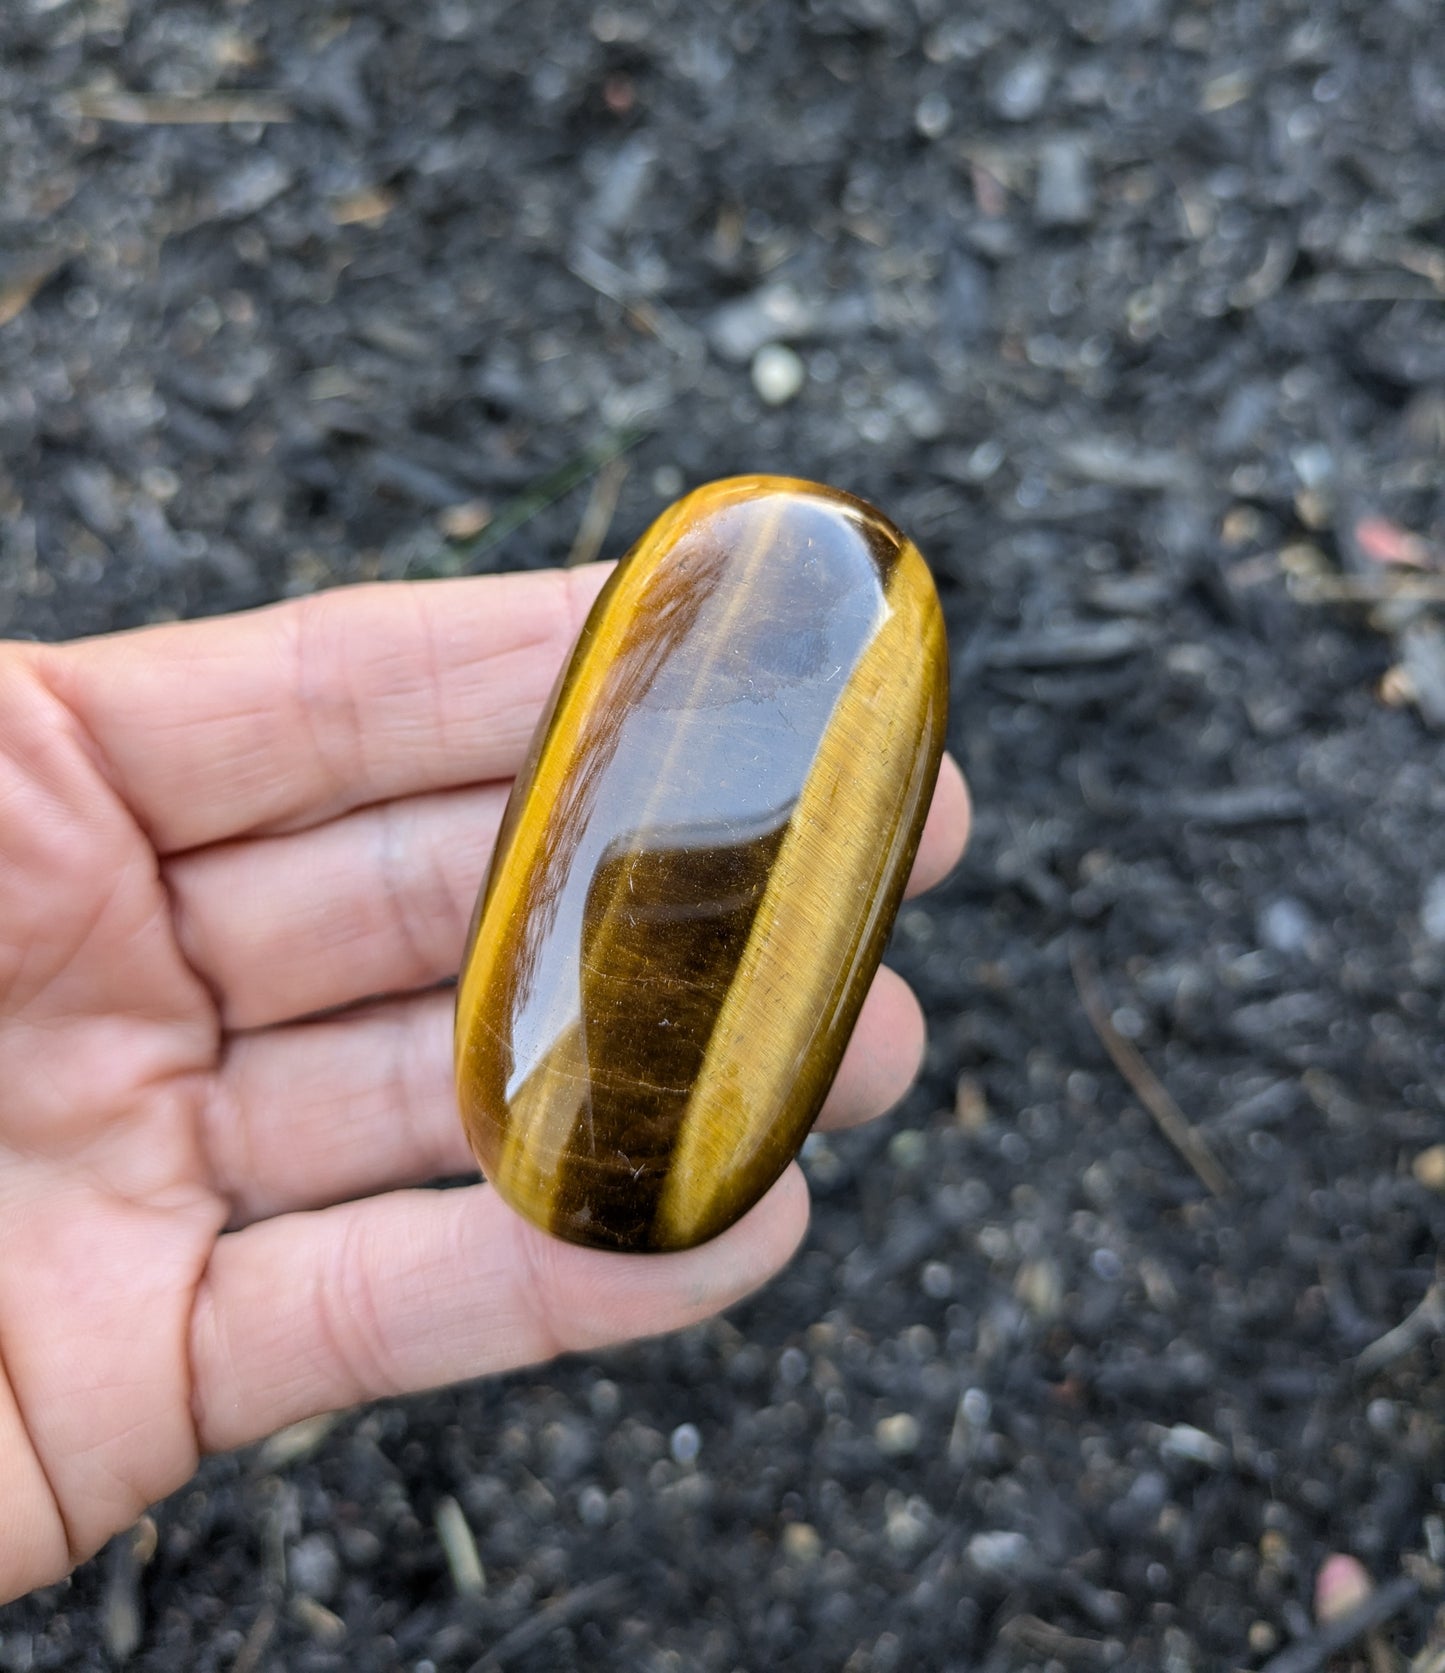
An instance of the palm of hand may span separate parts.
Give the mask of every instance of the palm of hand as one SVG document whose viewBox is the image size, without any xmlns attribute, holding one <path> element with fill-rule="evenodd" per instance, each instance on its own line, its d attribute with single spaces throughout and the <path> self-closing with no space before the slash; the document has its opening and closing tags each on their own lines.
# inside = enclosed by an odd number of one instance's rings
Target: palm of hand
<svg viewBox="0 0 1445 1673">
<path fill-rule="evenodd" d="M 201 1451 L 239 1445 L 312 1412 L 678 1326 L 723 1307 L 777 1269 L 801 1236 L 807 1201 L 795 1171 L 741 1224 L 709 1246 L 679 1256 L 630 1258 L 581 1251 L 536 1234 L 481 1185 L 444 1194 L 395 1188 L 471 1168 L 451 1102 L 449 993 L 474 888 L 531 725 L 598 580 L 579 574 L 350 592 L 233 620 L 163 629 L 73 648 L 0 647 L 0 1505 L 0 1601 L 58 1576 L 192 1473 Z M 882 972 L 824 1117 L 840 1124 L 874 1115 L 901 1092 L 916 1064 L 921 1028 L 907 988 Z M 940 876 L 961 850 L 967 811 L 961 781 L 947 764 L 915 881 Z"/>
<path fill-rule="evenodd" d="M 211 1177 L 202 1129 L 208 1089 L 220 1063 L 222 1032 L 216 1004 L 182 955 L 154 849 L 89 752 L 77 727 L 56 699 L 21 676 L 0 690 L 10 783 L 5 785 L 4 964 L 0 968 L 0 1062 L 7 1090 L 0 1108 L 0 1343 L 0 1450 L 12 1502 L 37 1508 L 24 1521 L 29 1537 L 13 1578 L 0 1559 L 0 1596 L 59 1573 L 194 1468 L 197 1456 L 187 1350 L 191 1306 L 229 1207 Z"/>
</svg>

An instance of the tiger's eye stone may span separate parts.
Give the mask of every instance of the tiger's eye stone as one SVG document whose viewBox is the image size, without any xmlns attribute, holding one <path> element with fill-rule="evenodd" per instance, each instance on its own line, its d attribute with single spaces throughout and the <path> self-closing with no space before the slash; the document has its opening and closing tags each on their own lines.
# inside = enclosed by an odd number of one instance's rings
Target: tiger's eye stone
<svg viewBox="0 0 1445 1673">
<path fill-rule="evenodd" d="M 798 1150 L 828 1090 L 883 949 L 915 854 L 943 748 L 947 698 L 945 629 L 930 574 L 916 547 L 874 509 L 848 494 L 792 479 L 758 476 L 724 480 L 696 491 L 665 512 L 619 565 L 594 605 L 512 792 L 463 962 L 455 1018 L 457 1080 L 464 1127 L 485 1173 L 510 1204 L 537 1224 L 572 1242 L 623 1250 L 683 1249 L 718 1234 L 760 1198 Z"/>
</svg>

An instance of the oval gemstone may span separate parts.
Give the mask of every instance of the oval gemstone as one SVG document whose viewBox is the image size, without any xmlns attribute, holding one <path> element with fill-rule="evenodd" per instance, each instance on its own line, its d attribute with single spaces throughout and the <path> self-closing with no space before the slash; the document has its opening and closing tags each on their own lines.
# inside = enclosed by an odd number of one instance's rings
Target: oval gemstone
<svg viewBox="0 0 1445 1673">
<path fill-rule="evenodd" d="M 718 1234 L 760 1198 L 799 1149 L 830 1086 L 891 927 L 917 847 L 944 744 L 948 655 L 933 579 L 915 546 L 874 508 L 846 493 L 792 479 L 758 476 L 720 481 L 692 493 L 665 512 L 618 566 L 594 605 L 513 789 L 463 959 L 455 1018 L 457 1079 L 463 1123 L 483 1170 L 512 1207 L 571 1242 L 624 1250 L 683 1249 Z"/>
</svg>

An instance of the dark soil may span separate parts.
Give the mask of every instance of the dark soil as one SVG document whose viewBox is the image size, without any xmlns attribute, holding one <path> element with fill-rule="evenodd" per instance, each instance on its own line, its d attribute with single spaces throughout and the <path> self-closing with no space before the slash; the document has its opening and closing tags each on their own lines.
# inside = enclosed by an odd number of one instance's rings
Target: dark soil
<svg viewBox="0 0 1445 1673">
<path fill-rule="evenodd" d="M 1322 1666 L 1310 1593 L 1326 1552 L 1353 1552 L 1403 1603 L 1383 1633 L 1407 1655 L 1425 1645 L 1445 1582 L 1445 1350 L 1438 1327 L 1358 1358 L 1428 1298 L 1445 1206 L 1412 1164 L 1445 1136 L 1445 32 L 1435 0 L 816 1 L 770 5 L 331 0 L 6 0 L 0 11 L 0 478 L 0 627 L 54 637 L 251 604 L 365 577 L 556 564 L 627 464 L 603 553 L 617 553 L 681 487 L 741 469 L 783 469 L 867 494 L 916 535 L 935 567 L 954 636 L 957 750 L 976 789 L 977 839 L 956 880 L 901 918 L 893 957 L 926 999 L 933 1043 L 921 1088 L 878 1129 L 809 1146 L 816 1212 L 806 1251 L 765 1296 L 684 1337 L 362 1413 L 243 1458 L 219 1461 L 157 1514 L 158 1550 L 141 1573 L 130 1542 L 0 1617 L 0 1670 L 103 1668 L 125 1644 L 127 1604 L 141 1608 L 134 1669 L 559 1670 L 1215 1669 Z M 1080 980 L 1153 1068 L 1234 1182 L 1213 1198 L 1113 1066 L 1080 1000 Z M 435 1521 L 449 1495 L 476 1532 L 486 1591 L 458 1596 Z M 806 377 L 794 400 L 766 406 L 749 362 L 770 341 L 795 348 Z M 156 97 L 251 99 L 233 123 L 175 126 Z"/>
</svg>

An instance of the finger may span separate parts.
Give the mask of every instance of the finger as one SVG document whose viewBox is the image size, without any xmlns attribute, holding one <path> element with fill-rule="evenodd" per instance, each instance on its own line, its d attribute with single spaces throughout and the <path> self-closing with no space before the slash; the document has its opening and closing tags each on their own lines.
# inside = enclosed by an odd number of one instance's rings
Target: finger
<svg viewBox="0 0 1445 1673">
<path fill-rule="evenodd" d="M 880 967 L 870 988 L 832 1087 L 816 1123 L 822 1130 L 855 1127 L 881 1116 L 904 1097 L 921 1069 L 926 1042 L 926 1029 L 923 1011 L 909 984 L 888 966 Z"/>
<path fill-rule="evenodd" d="M 358 1014 L 239 1037 L 233 1041 L 206 1108 L 204 1132 L 212 1183 L 231 1205 L 233 1226 L 476 1170 L 458 1115 L 452 1064 L 452 993 L 436 992 L 372 1007 Z M 823 1127 L 851 1127 L 882 1113 L 906 1092 L 921 1059 L 924 1023 L 916 1000 L 901 979 L 885 967 L 876 976 L 820 1117 Z"/>
<path fill-rule="evenodd" d="M 238 1036 L 230 1044 L 205 1110 L 204 1139 L 212 1183 L 231 1206 L 233 1227 L 294 1210 L 320 1207 L 383 1191 L 477 1171 L 460 1123 L 452 1060 L 453 992 L 442 991 L 376 1005 L 351 1015 Z"/>
<path fill-rule="evenodd" d="M 383 995 L 425 989 L 456 975 L 478 887 L 486 869 L 506 799 L 506 785 L 487 785 L 388 802 L 301 833 L 198 850 L 164 864 L 178 940 L 190 964 L 215 993 L 226 1029 L 256 1029 Z"/>
<path fill-rule="evenodd" d="M 969 837 L 972 820 L 971 800 L 962 771 L 951 753 L 942 757 L 932 800 L 907 889 L 909 897 L 934 888 L 945 879 L 962 858 Z"/>
<path fill-rule="evenodd" d="M 224 1024 L 231 1029 L 255 1029 L 384 994 L 425 988 L 456 975 L 476 895 L 505 803 L 505 786 L 488 785 L 381 804 L 301 832 L 209 848 L 175 857 L 164 867 L 182 950 L 219 999 Z M 932 885 L 955 864 L 966 840 L 969 814 L 967 793 L 955 762 L 945 757 L 910 884 L 910 893 Z"/>
<path fill-rule="evenodd" d="M 512 775 L 520 763 L 541 707 L 608 570 L 604 565 L 575 570 L 339 589 L 238 616 L 155 628 L 36 652 L 37 667 L 74 715 L 119 791 L 163 855 L 247 833 L 309 825 L 370 802 Z"/>
<path fill-rule="evenodd" d="M 220 1238 L 198 1292 L 190 1336 L 195 1425 L 207 1451 L 237 1447 L 305 1416 L 380 1396 L 419 1390 L 681 1328 L 732 1304 L 774 1274 L 793 1254 L 807 1225 L 807 1189 L 795 1165 L 741 1222 L 705 1246 L 673 1255 L 629 1256 L 576 1248 L 539 1232 L 520 1219 L 486 1185 L 445 1192 L 402 1192 L 313 1213 L 283 1216 Z"/>
</svg>

